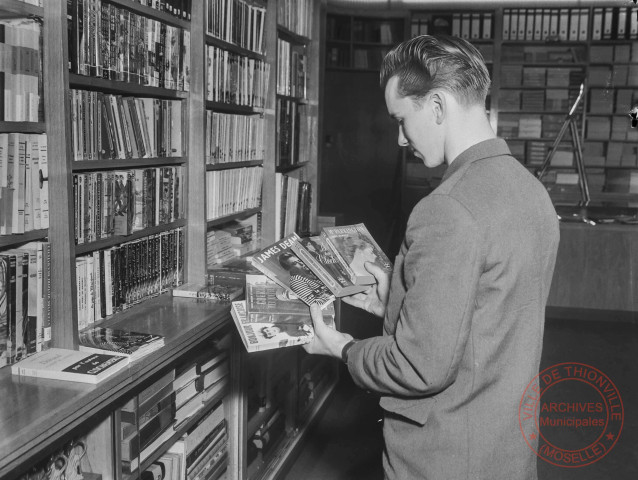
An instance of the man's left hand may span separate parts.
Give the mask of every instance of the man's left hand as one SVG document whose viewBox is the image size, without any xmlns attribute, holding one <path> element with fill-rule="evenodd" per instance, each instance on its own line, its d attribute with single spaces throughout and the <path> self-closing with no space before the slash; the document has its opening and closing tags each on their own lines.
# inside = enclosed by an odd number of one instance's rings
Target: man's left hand
<svg viewBox="0 0 638 480">
<path fill-rule="evenodd" d="M 311 354 L 318 354 L 330 356 L 341 359 L 341 352 L 343 348 L 353 337 L 348 334 L 339 332 L 335 329 L 330 327 L 324 323 L 322 311 L 318 305 L 311 305 L 310 310 L 311 316 L 313 323 L 315 334 L 311 342 L 303 345 L 304 350 Z"/>
</svg>

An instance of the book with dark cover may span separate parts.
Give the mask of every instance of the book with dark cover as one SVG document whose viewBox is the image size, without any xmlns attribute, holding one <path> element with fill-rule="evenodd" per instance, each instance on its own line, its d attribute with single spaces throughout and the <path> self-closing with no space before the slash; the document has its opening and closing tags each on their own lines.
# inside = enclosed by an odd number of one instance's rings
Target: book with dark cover
<svg viewBox="0 0 638 480">
<path fill-rule="evenodd" d="M 95 384 L 112 375 L 128 365 L 128 359 L 120 355 L 97 354 L 57 348 L 50 349 L 39 352 L 11 366 L 12 374 L 22 376 L 46 378 L 59 380 L 89 383 Z"/>
<path fill-rule="evenodd" d="M 318 304 L 322 309 L 334 302 L 334 296 L 330 291 L 302 261 L 296 256 L 291 247 L 300 237 L 295 233 L 293 233 L 270 245 L 256 253 L 251 259 L 253 266 L 259 270 L 285 289 L 291 292 L 308 305 Z"/>
<path fill-rule="evenodd" d="M 376 242 L 363 223 L 345 226 L 323 227 L 321 235 L 340 260 L 342 265 L 351 272 L 353 282 L 360 285 L 373 284 L 377 280 L 364 267 L 365 262 L 373 262 L 389 274 L 392 270 L 392 264 L 388 258 Z"/>
<path fill-rule="evenodd" d="M 103 327 L 96 326 L 87 329 L 79 333 L 79 347 L 81 351 L 99 353 L 110 353 L 127 356 L 132 360 L 134 360 L 162 347 L 164 344 L 164 338 L 160 335 L 130 331 L 108 327 Z"/>
<path fill-rule="evenodd" d="M 292 249 L 297 255 L 317 276 L 330 290 L 337 297 L 341 297 L 361 292 L 368 288 L 366 285 L 357 285 L 352 282 L 349 273 L 340 262 L 340 261 L 321 236 L 314 236 L 301 238 L 292 245 Z"/>
<path fill-rule="evenodd" d="M 220 302 L 229 302 L 236 299 L 243 294 L 243 288 L 239 286 L 209 285 L 191 283 L 187 283 L 172 289 L 172 296 L 177 297 L 194 298 Z"/>
</svg>

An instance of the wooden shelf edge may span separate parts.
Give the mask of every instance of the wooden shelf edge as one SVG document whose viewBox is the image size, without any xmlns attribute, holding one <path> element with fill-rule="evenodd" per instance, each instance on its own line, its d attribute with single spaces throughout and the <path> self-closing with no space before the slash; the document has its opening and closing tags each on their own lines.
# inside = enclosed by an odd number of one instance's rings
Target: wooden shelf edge
<svg viewBox="0 0 638 480">
<path fill-rule="evenodd" d="M 242 114 L 263 114 L 264 109 L 260 107 L 255 107 L 243 105 L 206 100 L 206 109 L 229 113 Z"/>
<path fill-rule="evenodd" d="M 0 121 L 0 133 L 46 133 L 46 126 L 44 122 L 22 122 Z"/>
<path fill-rule="evenodd" d="M 188 97 L 189 92 L 139 84 L 120 81 L 101 79 L 103 78 L 85 76 L 73 73 L 69 73 L 69 83 L 72 89 L 81 89 L 85 88 L 94 89 L 98 89 L 107 93 L 118 94 L 126 96 L 140 96 L 180 100 Z"/>
<path fill-rule="evenodd" d="M 40 240 L 45 240 L 48 236 L 48 229 L 41 229 L 37 230 L 34 230 L 23 234 L 19 234 L 0 236 L 0 248 L 4 249 L 8 247 L 17 246 L 31 241 Z"/>
<path fill-rule="evenodd" d="M 306 45 L 310 44 L 311 40 L 307 37 L 294 32 L 291 30 L 281 25 L 277 25 L 277 31 L 280 37 L 287 41 L 301 45 Z"/>
<path fill-rule="evenodd" d="M 275 171 L 279 173 L 283 173 L 293 171 L 299 168 L 305 167 L 311 163 L 308 161 L 304 161 L 304 162 L 300 162 L 292 165 L 278 166 L 276 166 Z"/>
<path fill-rule="evenodd" d="M 205 34 L 205 39 L 206 45 L 215 46 L 231 52 L 236 53 L 240 55 L 264 61 L 268 61 L 266 55 L 240 46 L 226 41 L 218 38 L 210 34 Z"/>
<path fill-rule="evenodd" d="M 181 164 L 186 162 L 186 157 L 162 157 L 160 158 L 146 158 L 124 159 L 96 160 L 77 160 L 72 162 L 72 172 L 78 172 L 100 170 L 141 168 L 146 167 L 163 166 Z"/>
<path fill-rule="evenodd" d="M 15 0 L 4 0 L 2 5 L 0 8 L 0 19 L 34 17 L 40 19 L 44 18 L 44 8 Z"/>
<path fill-rule="evenodd" d="M 261 211 L 261 207 L 258 207 L 250 209 L 244 210 L 240 212 L 235 213 L 207 221 L 207 229 L 216 226 L 221 225 L 230 221 L 257 213 Z"/>
<path fill-rule="evenodd" d="M 186 29 L 190 29 L 190 21 L 184 20 L 165 12 L 128 0 L 109 0 L 109 2 L 117 6 L 125 8 L 130 11 L 132 11 L 141 15 L 155 19 L 160 21 L 166 23 Z M 44 0 L 49 1 L 51 0 Z"/>
<path fill-rule="evenodd" d="M 255 160 L 251 161 L 228 162 L 213 164 L 206 164 L 206 171 L 226 170 L 240 168 L 256 166 L 262 166 L 264 162 L 263 160 Z"/>
<path fill-rule="evenodd" d="M 171 223 L 150 227 L 140 231 L 135 232 L 130 235 L 125 236 L 119 235 L 109 237 L 85 244 L 75 245 L 75 254 L 78 255 L 95 251 L 138 239 L 149 236 L 186 225 L 186 219 L 181 219 Z"/>
</svg>

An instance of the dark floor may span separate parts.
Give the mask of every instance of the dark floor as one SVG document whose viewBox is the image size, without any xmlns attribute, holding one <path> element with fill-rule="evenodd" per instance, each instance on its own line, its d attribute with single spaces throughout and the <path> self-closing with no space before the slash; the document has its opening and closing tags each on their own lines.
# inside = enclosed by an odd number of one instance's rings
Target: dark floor
<svg viewBox="0 0 638 480">
<path fill-rule="evenodd" d="M 620 391 L 624 406 L 624 423 L 619 440 L 610 452 L 593 465 L 577 468 L 557 467 L 539 459 L 538 464 L 539 480 L 615 480 L 638 479 L 638 339 L 638 325 L 634 323 L 613 322 L 602 318 L 596 321 L 581 320 L 547 319 L 541 369 L 563 362 L 576 362 L 588 364 L 607 374 Z M 379 480 L 383 478 L 381 464 L 382 437 L 380 420 L 381 416 L 376 397 L 366 393 L 354 386 L 349 376 L 344 374 L 323 416 L 311 433 L 300 456 L 291 468 L 284 480 Z M 343 328 L 361 339 L 367 331 L 379 329 L 380 325 L 347 309 L 343 313 Z"/>
</svg>

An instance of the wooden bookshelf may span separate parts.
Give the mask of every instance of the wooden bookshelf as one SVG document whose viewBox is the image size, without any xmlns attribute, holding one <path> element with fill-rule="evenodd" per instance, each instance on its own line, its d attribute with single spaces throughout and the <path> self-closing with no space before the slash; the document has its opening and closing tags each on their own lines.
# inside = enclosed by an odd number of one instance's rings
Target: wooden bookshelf
<svg viewBox="0 0 638 480">
<path fill-rule="evenodd" d="M 13 0 L 5 0 L 0 7 L 0 18 L 39 17 L 43 22 L 44 122 L 0 122 L 0 132 L 47 133 L 49 158 L 50 228 L 0 238 L 0 249 L 12 248 L 33 240 L 48 239 L 51 245 L 51 270 L 52 346 L 78 349 L 78 289 L 76 285 L 76 258 L 88 254 L 177 228 L 185 231 L 184 282 L 203 282 L 206 274 L 206 234 L 209 229 L 259 213 L 262 219 L 264 243 L 274 241 L 274 217 L 276 118 L 276 37 L 280 35 L 305 46 L 309 55 L 308 98 L 296 100 L 317 120 L 319 113 L 319 78 L 320 26 L 323 4 L 321 0 L 310 0 L 313 7 L 312 36 L 306 37 L 277 25 L 277 0 L 250 3 L 265 6 L 267 10 L 265 21 L 266 52 L 254 52 L 206 34 L 206 1 L 192 3 L 191 22 L 129 0 L 109 0 L 108 5 L 188 31 L 190 35 L 190 89 L 182 91 L 87 76 L 68 72 L 69 56 L 67 2 L 46 0 L 42 9 Z M 120 311 L 100 321 L 99 325 L 156 333 L 165 336 L 166 345 L 96 386 L 13 377 L 9 368 L 0 369 L 0 395 L 20 400 L 0 405 L 0 426 L 7 434 L 0 441 L 0 477 L 16 477 L 61 448 L 68 441 L 85 435 L 98 425 L 105 431 L 108 442 L 117 444 L 117 434 L 112 427 L 119 408 L 181 362 L 191 353 L 216 337 L 232 323 L 228 306 L 172 297 L 168 292 Z M 119 95 L 181 101 L 185 122 L 183 155 L 178 157 L 140 158 L 103 160 L 73 160 L 70 92 L 73 88 Z M 113 236 L 75 246 L 73 175 L 77 174 L 181 165 L 185 173 L 185 218 L 163 225 L 150 227 L 126 236 Z M 207 101 L 207 45 L 213 45 L 254 60 L 269 62 L 271 69 L 265 107 L 254 107 Z M 206 110 L 237 115 L 261 116 L 265 119 L 264 139 L 265 159 L 206 165 Z M 206 173 L 211 171 L 260 166 L 264 171 L 261 206 L 209 221 L 206 217 Z M 246 479 L 245 391 L 241 370 L 246 354 L 241 343 L 233 341 L 230 355 L 231 373 L 229 387 L 212 402 L 223 398 L 228 430 L 228 479 Z M 317 207 L 318 120 L 303 131 L 305 161 L 296 167 L 313 186 L 312 222 L 315 222 Z M 189 420 L 141 464 L 140 472 L 203 415 L 203 410 Z M 119 449 L 114 447 L 105 475 L 121 479 Z M 297 412 L 289 405 L 285 413 L 287 426 L 294 423 Z M 293 454 L 294 450 L 279 450 L 274 461 Z"/>
</svg>

